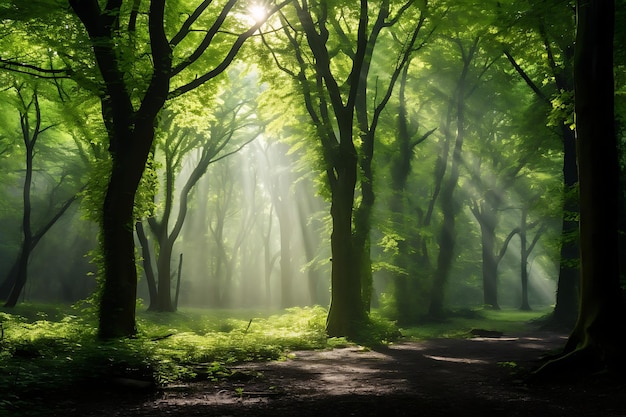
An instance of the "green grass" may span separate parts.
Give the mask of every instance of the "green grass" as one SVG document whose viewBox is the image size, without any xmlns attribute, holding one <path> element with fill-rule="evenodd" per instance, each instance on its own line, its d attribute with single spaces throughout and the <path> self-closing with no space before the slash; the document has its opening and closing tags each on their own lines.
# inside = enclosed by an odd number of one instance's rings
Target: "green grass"
<svg viewBox="0 0 626 417">
<path fill-rule="evenodd" d="M 551 308 L 526 312 L 513 309 L 493 310 L 464 310 L 453 313 L 443 321 L 426 321 L 415 326 L 400 329 L 403 336 L 411 339 L 448 338 L 456 338 L 471 337 L 470 329 L 480 329 L 503 332 L 505 335 L 523 332 L 533 328 L 533 322 L 545 316 L 551 312 Z"/>
<path fill-rule="evenodd" d="M 235 363 L 255 360 L 281 360 L 290 350 L 330 348 L 349 345 L 348 341 L 342 338 L 327 339 L 325 332 L 326 309 L 320 307 L 296 308 L 273 312 L 234 310 L 213 310 L 183 309 L 176 313 L 160 313 L 140 312 L 137 317 L 138 333 L 136 338 L 102 342 L 97 340 L 97 323 L 93 311 L 79 311 L 66 306 L 42 305 L 21 305 L 14 309 L 0 309 L 0 322 L 3 334 L 0 340 L 0 390 L 0 415 L 37 415 L 36 403 L 43 404 L 56 392 L 85 386 L 100 387 L 112 378 L 128 378 L 150 381 L 156 385 L 177 381 L 216 380 L 230 375 L 230 366 Z M 525 329 L 528 321 L 541 317 L 546 311 L 524 313 L 512 311 L 465 311 L 438 323 L 424 323 L 414 327 L 401 329 L 402 335 L 414 339 L 441 337 L 467 337 L 470 329 L 477 328 L 514 333 Z M 396 326 L 374 311 L 370 323 L 356 339 L 359 344 L 370 347 L 394 341 L 400 334 Z"/>
</svg>

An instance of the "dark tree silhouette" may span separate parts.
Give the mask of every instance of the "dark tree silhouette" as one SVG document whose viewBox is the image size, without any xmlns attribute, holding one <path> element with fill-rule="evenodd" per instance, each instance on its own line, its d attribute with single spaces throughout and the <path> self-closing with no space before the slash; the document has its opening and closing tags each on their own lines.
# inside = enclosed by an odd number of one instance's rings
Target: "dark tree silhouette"
<svg viewBox="0 0 626 417">
<path fill-rule="evenodd" d="M 625 311 L 619 276 L 618 219 L 618 188 L 619 172 L 616 134 L 614 120 L 613 38 L 615 3 L 611 0 L 579 0 L 577 4 L 577 30 L 575 60 L 575 95 L 577 150 L 580 190 L 581 284 L 580 310 L 577 323 L 560 357 L 548 363 L 538 371 L 538 375 L 596 372 L 600 370 L 623 370 L 624 364 L 623 348 L 626 337 L 626 324 L 623 319 Z"/>
</svg>

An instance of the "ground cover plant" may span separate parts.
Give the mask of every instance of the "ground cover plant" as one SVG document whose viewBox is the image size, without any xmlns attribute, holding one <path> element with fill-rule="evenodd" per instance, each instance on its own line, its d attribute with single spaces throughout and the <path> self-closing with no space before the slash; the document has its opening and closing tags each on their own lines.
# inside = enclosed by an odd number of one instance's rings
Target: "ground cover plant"
<svg viewBox="0 0 626 417">
<path fill-rule="evenodd" d="M 0 390 L 6 394 L 0 402 L 0 415 L 35 415 L 51 397 L 58 398 L 73 390 L 89 388 L 100 393 L 113 389 L 131 389 L 149 392 L 161 386 L 183 381 L 217 380 L 232 377 L 231 366 L 246 361 L 280 360 L 295 350 L 320 350 L 352 344 L 343 338 L 327 338 L 325 331 L 326 309 L 319 307 L 294 308 L 273 312 L 187 309 L 171 314 L 143 312 L 138 316 L 138 337 L 102 342 L 97 339 L 97 324 L 94 316 L 66 306 L 25 304 L 15 309 L 0 311 L 2 334 L 0 342 L 0 365 L 4 371 L 0 377 Z M 411 339 L 471 336 L 471 329 L 484 329 L 508 333 L 522 331 L 530 320 L 541 316 L 542 312 L 492 311 L 475 310 L 452 315 L 447 321 L 430 324 L 425 323 L 415 328 L 397 329 L 395 325 L 373 312 L 368 334 L 363 334 L 358 343 L 370 349 L 396 341 L 401 335 Z"/>
</svg>

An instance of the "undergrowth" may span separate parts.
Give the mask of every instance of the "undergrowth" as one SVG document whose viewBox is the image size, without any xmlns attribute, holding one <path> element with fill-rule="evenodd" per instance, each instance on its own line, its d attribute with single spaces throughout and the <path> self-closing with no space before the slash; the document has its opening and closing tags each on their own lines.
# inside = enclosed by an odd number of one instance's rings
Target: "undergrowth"
<svg viewBox="0 0 626 417">
<path fill-rule="evenodd" d="M 370 348 L 395 341 L 401 334 L 396 325 L 375 312 L 370 315 L 370 321 L 351 343 L 343 338 L 326 338 L 325 328 L 327 310 L 321 307 L 292 308 L 274 314 L 251 311 L 216 311 L 184 309 L 176 313 L 160 313 L 140 312 L 137 317 L 138 333 L 136 338 L 102 342 L 97 339 L 97 323 L 94 315 L 66 307 L 46 305 L 23 305 L 13 310 L 0 310 L 0 391 L 0 415 L 37 415 L 33 404 L 44 404 L 59 391 L 69 392 L 89 386 L 92 391 L 105 392 L 117 378 L 141 381 L 153 388 L 167 383 L 197 380 L 217 380 L 231 375 L 230 365 L 246 361 L 279 360 L 285 358 L 289 351 L 335 348 L 357 343 Z M 469 329 L 476 327 L 505 330 L 518 329 L 522 322 L 538 317 L 541 313 L 533 313 L 523 317 L 505 312 L 477 312 L 469 316 L 457 315 L 442 323 L 424 323 L 414 328 L 402 328 L 402 335 L 414 338 L 466 336 Z"/>
<path fill-rule="evenodd" d="M 97 339 L 97 324 L 92 314 L 80 314 L 68 307 L 27 305 L 16 309 L 0 311 L 0 382 L 0 415 L 26 415 L 34 403 L 45 403 L 47 398 L 60 390 L 72 391 L 78 388 L 90 387 L 96 390 L 106 390 L 113 379 L 130 379 L 144 382 L 154 387 L 175 381 L 214 380 L 230 375 L 229 366 L 239 362 L 257 360 L 275 360 L 283 358 L 289 350 L 322 349 L 349 344 L 345 339 L 327 339 L 325 332 L 326 311 L 323 307 L 293 308 L 273 315 L 255 312 L 225 312 L 188 309 L 175 313 L 139 313 L 137 318 L 138 334 L 136 338 L 102 342 Z"/>
</svg>

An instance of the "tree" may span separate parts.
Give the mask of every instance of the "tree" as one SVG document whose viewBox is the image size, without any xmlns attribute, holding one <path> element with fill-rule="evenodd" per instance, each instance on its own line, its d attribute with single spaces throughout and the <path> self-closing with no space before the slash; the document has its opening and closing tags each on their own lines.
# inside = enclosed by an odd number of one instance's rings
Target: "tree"
<svg viewBox="0 0 626 417">
<path fill-rule="evenodd" d="M 388 83 L 380 99 L 374 94 L 374 111 L 366 109 L 373 102 L 369 100 L 372 57 L 381 33 L 410 15 L 409 10 L 417 10 L 417 5 L 412 0 L 396 4 L 388 0 L 382 1 L 377 9 L 371 8 L 367 0 L 361 0 L 355 11 L 342 4 L 326 1 L 316 4 L 300 1 L 291 2 L 293 14 L 282 13 L 282 34 L 292 50 L 286 51 L 290 56 L 279 57 L 278 48 L 266 42 L 278 67 L 294 81 L 300 91 L 320 145 L 324 171 L 330 192 L 332 228 L 331 237 L 332 266 L 331 277 L 331 302 L 327 323 L 327 331 L 330 336 L 355 336 L 367 317 L 371 291 L 371 270 L 369 244 L 371 208 L 374 202 L 371 167 L 374 145 L 374 133 L 381 113 L 390 98 L 393 86 L 413 50 L 421 25 L 417 24 L 398 36 L 403 40 Z M 360 191 L 361 203 L 355 207 L 357 191 Z M 359 145 L 355 139 L 356 135 L 360 136 Z M 374 18 L 370 23 L 370 13 Z"/>
<path fill-rule="evenodd" d="M 573 37 L 574 21 L 574 9 L 570 1 L 540 3 L 530 0 L 521 14 L 517 3 L 513 13 L 511 28 L 505 41 L 504 53 L 513 68 L 536 96 L 536 109 L 545 109 L 546 124 L 553 128 L 561 140 L 563 187 L 563 212 L 562 219 L 559 272 L 556 303 L 553 318 L 557 325 L 572 325 L 575 319 L 578 306 L 578 280 L 579 276 L 578 261 L 579 254 L 578 231 L 578 202 L 576 197 L 578 178 L 576 162 L 575 135 L 572 128 L 573 92 L 572 66 L 574 46 Z M 517 56 L 531 63 L 526 68 L 518 62 Z M 527 43 L 535 43 L 537 47 L 527 48 Z"/>
<path fill-rule="evenodd" d="M 171 293 L 171 274 L 172 251 L 183 227 L 187 214 L 190 195 L 198 182 L 206 173 L 210 165 L 237 152 L 260 134 L 262 126 L 256 126 L 252 120 L 256 106 L 247 95 L 256 81 L 248 78 L 245 84 L 234 83 L 226 88 L 217 98 L 223 103 L 214 113 L 210 119 L 193 128 L 188 116 L 186 119 L 184 109 L 166 109 L 163 113 L 161 125 L 159 130 L 162 140 L 158 140 L 156 145 L 157 155 L 162 152 L 164 157 L 162 205 L 162 210 L 148 218 L 148 223 L 157 243 L 158 252 L 156 258 L 158 283 L 154 292 L 155 299 L 151 297 L 149 309 L 157 311 L 174 311 Z M 180 192 L 175 200 L 175 185 L 178 175 L 183 167 L 187 169 L 188 175 L 180 180 Z M 247 79 L 239 71 L 230 75 L 235 80 L 240 78 Z M 146 265 L 145 271 L 149 280 L 154 281 L 150 275 L 151 265 Z M 187 99 L 185 107 L 192 107 Z M 182 120 L 176 124 L 176 117 Z M 141 229 L 137 232 L 141 235 Z"/>
<path fill-rule="evenodd" d="M 122 0 L 108 1 L 103 8 L 97 0 L 70 0 L 71 7 L 86 29 L 93 51 L 93 56 L 102 78 L 102 90 L 101 97 L 103 120 L 107 129 L 111 159 L 111 171 L 102 208 L 102 244 L 104 272 L 100 298 L 99 321 L 99 336 L 103 339 L 135 335 L 135 312 L 137 275 L 134 252 L 133 227 L 133 211 L 136 193 L 153 145 L 156 119 L 167 100 L 193 90 L 222 73 L 231 63 L 245 41 L 256 32 L 263 22 L 259 22 L 232 39 L 225 55 L 216 63 L 206 63 L 207 51 L 214 47 L 216 55 L 223 46 L 218 35 L 237 4 L 237 0 L 230 0 L 216 10 L 208 9 L 212 2 L 207 0 L 191 11 L 178 28 L 172 28 L 166 17 L 175 10 L 166 10 L 165 0 L 151 0 L 146 11 L 141 2 L 135 1 L 130 5 Z M 207 28 L 199 41 L 195 36 L 195 27 Z M 215 19 L 207 21 L 207 10 L 211 10 Z M 204 67 L 196 68 L 193 64 L 200 64 Z M 138 75 L 142 82 L 134 81 Z"/>
<path fill-rule="evenodd" d="M 423 271 L 428 261 L 421 244 L 420 239 L 415 239 L 411 232 L 410 223 L 417 224 L 418 228 L 424 226 L 424 216 L 419 216 L 417 220 L 412 216 L 406 214 L 409 207 L 407 195 L 407 184 L 412 171 L 412 163 L 416 147 L 423 142 L 437 130 L 437 127 L 420 135 L 420 125 L 415 121 L 411 123 L 414 118 L 409 116 L 409 105 L 406 92 L 409 76 L 410 61 L 404 68 L 400 77 L 398 96 L 398 106 L 397 127 L 395 131 L 395 142 L 390 149 L 391 155 L 389 163 L 391 174 L 390 184 L 391 192 L 389 207 L 392 213 L 393 233 L 398 233 L 397 239 L 397 254 L 394 260 L 394 289 L 398 320 L 403 322 L 414 321 L 415 316 L 416 304 L 413 299 L 418 291 L 416 284 L 417 280 L 409 267 L 411 263 L 420 264 Z M 411 252 L 419 254 L 421 259 L 411 261 Z"/>
<path fill-rule="evenodd" d="M 40 96 L 36 88 L 28 95 L 26 84 L 14 85 L 17 100 L 20 119 L 20 128 L 24 149 L 25 164 L 22 192 L 22 203 L 23 207 L 21 227 L 23 237 L 17 257 L 2 285 L 0 296 L 6 299 L 5 307 L 14 307 L 27 281 L 28 274 L 27 270 L 31 254 L 41 240 L 55 223 L 60 219 L 78 198 L 81 186 L 71 189 L 68 196 L 66 196 L 59 201 L 57 195 L 67 193 L 64 189 L 67 183 L 72 183 L 72 176 L 68 171 L 69 162 L 65 162 L 66 167 L 62 168 L 59 173 L 59 181 L 51 185 L 47 202 L 48 208 L 47 218 L 37 228 L 33 223 L 33 191 L 36 172 L 35 161 L 35 156 L 42 146 L 37 147 L 38 140 L 45 136 L 46 132 L 54 128 L 54 123 L 44 126 L 45 122 L 40 103 Z M 43 191 L 44 187 L 40 185 L 37 189 Z"/>
<path fill-rule="evenodd" d="M 278 222 L 280 241 L 280 252 L 275 255 L 279 256 L 280 276 L 280 306 L 284 308 L 293 307 L 295 303 L 293 287 L 294 263 L 292 246 L 296 218 L 293 205 L 289 203 L 293 202 L 292 177 L 288 171 L 289 167 L 284 165 L 286 161 L 282 158 L 276 157 L 288 154 L 285 143 L 266 143 L 261 150 L 267 169 L 264 181 L 271 199 L 271 209 Z M 269 252 L 270 248 L 269 240 L 272 224 L 270 223 L 268 227 L 265 249 L 266 281 L 266 291 L 269 296 L 269 278 L 273 262 Z"/>
<path fill-rule="evenodd" d="M 520 133 L 511 128 L 520 109 L 519 91 L 512 90 L 509 77 L 496 77 L 491 80 L 489 99 L 495 106 L 495 111 L 485 113 L 475 125 L 479 140 L 467 151 L 477 157 L 466 158 L 464 163 L 469 171 L 471 190 L 469 200 L 469 207 L 480 228 L 482 271 L 483 305 L 487 308 L 500 309 L 498 298 L 498 265 L 505 255 L 511 239 L 519 232 L 519 228 L 511 229 L 505 238 L 499 243 L 497 231 L 502 216 L 501 212 L 505 209 L 509 200 L 517 200 L 517 190 L 513 186 L 520 177 L 520 173 L 536 150 L 519 149 Z M 506 152 L 507 148 L 511 149 L 515 148 L 515 152 Z M 500 69 L 497 73 L 505 73 Z"/>
<path fill-rule="evenodd" d="M 445 290 L 455 254 L 456 226 L 456 219 L 462 204 L 456 199 L 455 192 L 458 186 L 461 171 L 463 146 L 468 128 L 468 123 L 466 119 L 467 101 L 480 85 L 481 79 L 497 59 L 489 55 L 480 45 L 484 40 L 484 34 L 479 33 L 468 39 L 463 39 L 457 34 L 451 38 L 452 45 L 457 48 L 460 60 L 460 69 L 455 81 L 454 90 L 448 99 L 448 107 L 443 129 L 443 155 L 438 174 L 441 179 L 441 184 L 439 200 L 442 212 L 442 218 L 437 240 L 439 248 L 434 275 L 428 314 L 433 318 L 437 319 L 442 317 L 444 313 L 444 298 Z"/>
<path fill-rule="evenodd" d="M 619 214 L 618 193 L 619 170 L 614 115 L 613 43 L 615 7 L 615 1 L 581 0 L 577 2 L 577 22 L 576 47 L 574 65 L 577 156 L 580 188 L 581 284 L 580 308 L 577 322 L 560 357 L 546 364 L 538 371 L 538 375 L 594 373 L 600 370 L 616 370 L 622 373 L 625 363 L 622 349 L 626 340 L 626 323 L 618 318 L 624 317 L 625 309 L 619 278 L 618 218 Z"/>
<path fill-rule="evenodd" d="M 528 263 L 529 257 L 539 240 L 545 229 L 545 224 L 542 223 L 536 231 L 529 245 L 528 242 L 528 232 L 538 226 L 537 222 L 528 223 L 528 215 L 529 207 L 525 204 L 521 209 L 521 220 L 518 232 L 520 240 L 520 265 L 521 291 L 522 295 L 521 299 L 520 310 L 525 311 L 530 311 L 531 309 L 528 297 L 528 282 L 529 278 L 528 273 Z M 532 201 L 539 197 L 537 195 L 535 198 L 531 198 L 530 201 L 532 204 Z"/>
</svg>

